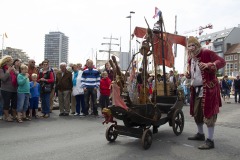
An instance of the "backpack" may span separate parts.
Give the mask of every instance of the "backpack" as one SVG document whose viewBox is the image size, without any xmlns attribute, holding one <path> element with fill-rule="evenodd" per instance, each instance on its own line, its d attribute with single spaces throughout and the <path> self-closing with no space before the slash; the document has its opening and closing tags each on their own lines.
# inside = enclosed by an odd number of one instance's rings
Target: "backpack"
<svg viewBox="0 0 240 160">
<path fill-rule="evenodd" d="M 50 93 L 54 86 L 54 83 L 50 83 L 52 84 L 45 82 L 40 82 L 41 87 L 41 91 L 44 93 Z M 45 73 L 44 76 L 42 71 L 39 72 L 39 78 L 43 78 L 48 79 L 50 78 L 50 73 L 53 71 L 51 70 L 49 71 L 47 71 L 46 74 Z"/>
</svg>

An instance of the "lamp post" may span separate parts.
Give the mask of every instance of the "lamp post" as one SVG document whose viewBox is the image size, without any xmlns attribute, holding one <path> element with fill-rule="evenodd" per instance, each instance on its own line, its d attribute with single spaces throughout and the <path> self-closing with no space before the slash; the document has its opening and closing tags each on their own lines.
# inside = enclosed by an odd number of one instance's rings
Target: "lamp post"
<svg viewBox="0 0 240 160">
<path fill-rule="evenodd" d="M 131 57 L 131 22 L 132 14 L 136 14 L 135 13 L 134 11 L 130 11 L 130 15 L 125 18 L 129 18 L 130 20 L 130 33 L 129 46 L 129 53 Z"/>
</svg>

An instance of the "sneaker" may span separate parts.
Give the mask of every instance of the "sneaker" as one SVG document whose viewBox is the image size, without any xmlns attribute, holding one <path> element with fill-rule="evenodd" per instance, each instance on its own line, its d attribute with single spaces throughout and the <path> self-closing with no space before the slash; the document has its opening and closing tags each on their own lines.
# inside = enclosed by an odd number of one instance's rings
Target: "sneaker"
<svg viewBox="0 0 240 160">
<path fill-rule="evenodd" d="M 201 145 L 197 148 L 202 150 L 206 149 L 210 149 L 214 148 L 214 141 L 209 139 L 207 139 L 204 144 Z"/>
<path fill-rule="evenodd" d="M 72 112 L 70 113 L 74 115 L 75 113 L 76 112 Z"/>
<path fill-rule="evenodd" d="M 45 114 L 43 114 L 39 116 L 42 118 L 44 118 Z"/>
<path fill-rule="evenodd" d="M 35 119 L 39 119 L 40 117 L 40 116 L 36 114 L 35 117 Z"/>
<path fill-rule="evenodd" d="M 194 140 L 201 141 L 205 141 L 205 135 L 203 134 L 198 133 L 193 136 L 191 137 L 188 137 L 188 140 Z"/>
<path fill-rule="evenodd" d="M 31 118 L 27 117 L 23 117 L 23 119 L 21 120 L 26 121 L 31 121 Z"/>
<path fill-rule="evenodd" d="M 4 119 L 6 120 L 4 121 L 9 122 L 13 122 L 14 121 L 10 116 Z"/>
<path fill-rule="evenodd" d="M 51 116 L 48 114 L 46 114 L 42 117 L 45 118 L 49 118 Z"/>
<path fill-rule="evenodd" d="M 69 113 L 64 113 L 63 116 L 69 116 Z"/>
<path fill-rule="evenodd" d="M 83 117 L 87 116 L 83 113 L 80 113 L 79 116 Z"/>
<path fill-rule="evenodd" d="M 80 114 L 79 113 L 75 113 L 74 116 L 79 116 Z"/>
<path fill-rule="evenodd" d="M 64 116 L 64 113 L 60 113 L 59 116 Z"/>
</svg>

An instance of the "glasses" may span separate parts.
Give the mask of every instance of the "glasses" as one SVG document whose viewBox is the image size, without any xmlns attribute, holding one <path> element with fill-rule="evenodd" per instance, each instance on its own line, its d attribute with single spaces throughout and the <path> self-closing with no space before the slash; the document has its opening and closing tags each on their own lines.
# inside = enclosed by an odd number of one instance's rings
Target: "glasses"
<svg viewBox="0 0 240 160">
<path fill-rule="evenodd" d="M 32 62 L 30 63 L 34 63 L 36 62 Z"/>
<path fill-rule="evenodd" d="M 195 47 L 195 44 L 191 44 L 193 45 L 188 45 L 189 49 L 191 47 Z"/>
</svg>

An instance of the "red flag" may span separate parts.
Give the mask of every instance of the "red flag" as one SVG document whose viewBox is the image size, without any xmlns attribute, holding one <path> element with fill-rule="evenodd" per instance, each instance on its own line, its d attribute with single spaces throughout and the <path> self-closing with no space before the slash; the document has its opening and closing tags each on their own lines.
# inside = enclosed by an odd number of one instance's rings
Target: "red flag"
<svg viewBox="0 0 240 160">
<path fill-rule="evenodd" d="M 155 13 L 153 17 L 154 18 L 155 18 L 160 15 L 161 11 L 156 7 L 155 8 Z"/>
</svg>

